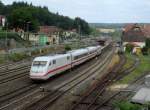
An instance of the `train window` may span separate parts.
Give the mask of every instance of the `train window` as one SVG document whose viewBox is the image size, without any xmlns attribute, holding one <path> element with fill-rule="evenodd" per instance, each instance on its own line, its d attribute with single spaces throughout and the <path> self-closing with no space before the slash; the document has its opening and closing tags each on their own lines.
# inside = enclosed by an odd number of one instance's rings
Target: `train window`
<svg viewBox="0 0 150 110">
<path fill-rule="evenodd" d="M 75 60 L 86 56 L 87 55 L 89 54 L 87 53 L 85 53 L 74 57 Z"/>
<path fill-rule="evenodd" d="M 50 61 L 49 66 L 51 66 L 51 62 Z"/>
<path fill-rule="evenodd" d="M 48 61 L 34 61 L 33 64 L 33 66 L 46 66 L 47 62 Z"/>
<path fill-rule="evenodd" d="M 67 60 L 71 59 L 70 58 L 70 56 L 67 56 Z"/>
<path fill-rule="evenodd" d="M 53 64 L 56 64 L 56 60 L 53 60 Z"/>
<path fill-rule="evenodd" d="M 75 60 L 78 59 L 78 56 L 75 56 L 74 58 Z"/>
</svg>

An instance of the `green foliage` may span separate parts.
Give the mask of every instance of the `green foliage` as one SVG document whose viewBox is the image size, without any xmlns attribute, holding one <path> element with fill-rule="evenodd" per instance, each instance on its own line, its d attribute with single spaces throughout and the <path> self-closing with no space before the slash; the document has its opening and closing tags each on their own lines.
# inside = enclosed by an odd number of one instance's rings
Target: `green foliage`
<svg viewBox="0 0 150 110">
<path fill-rule="evenodd" d="M 133 104 L 129 102 L 121 101 L 123 102 L 116 103 L 115 106 L 117 109 L 122 110 L 142 110 L 142 107 L 140 105 L 134 104 Z"/>
<path fill-rule="evenodd" d="M 77 29 L 79 34 L 88 34 L 90 33 L 90 28 L 87 22 L 84 20 L 78 17 L 76 17 L 74 23 L 74 28 L 76 28 Z M 80 30 L 80 33 L 79 32 Z"/>
<path fill-rule="evenodd" d="M 111 35 L 113 39 L 117 40 L 121 40 L 122 31 L 118 30 L 113 31 L 115 32 L 110 33 L 110 37 Z"/>
<path fill-rule="evenodd" d="M 4 8 L 4 4 L 0 1 L 0 14 L 2 14 Z"/>
<path fill-rule="evenodd" d="M 134 47 L 132 44 L 127 44 L 126 47 L 126 52 L 130 53 L 130 51 L 131 53 Z"/>
<path fill-rule="evenodd" d="M 37 55 L 41 52 L 37 49 L 33 51 L 32 50 L 31 55 Z"/>
<path fill-rule="evenodd" d="M 4 55 L 0 55 L 0 64 L 5 62 L 5 56 Z"/>
<path fill-rule="evenodd" d="M 91 28 L 91 35 L 96 36 L 100 36 L 100 32 L 95 28 Z"/>
<path fill-rule="evenodd" d="M 71 49 L 72 48 L 68 45 L 65 45 L 65 49 L 66 51 L 70 51 Z"/>
<path fill-rule="evenodd" d="M 9 27 L 14 28 L 14 27 L 17 28 L 17 27 L 21 28 L 25 30 L 27 30 L 27 22 L 30 22 L 29 26 L 29 30 L 32 31 L 37 31 L 39 25 L 45 25 L 56 26 L 65 30 L 74 29 L 74 27 L 77 31 L 79 29 L 79 25 L 81 26 L 81 30 L 80 28 L 82 34 L 89 34 L 90 32 L 90 28 L 87 22 L 81 19 L 82 18 L 77 18 L 73 19 L 69 18 L 70 17 L 59 15 L 57 12 L 56 14 L 49 11 L 47 7 L 34 6 L 25 2 L 13 2 L 13 4 L 12 5 L 8 5 L 4 6 L 0 1 L 0 13 L 6 15 L 8 19 Z"/>
<path fill-rule="evenodd" d="M 25 46 L 29 46 L 30 44 L 30 42 L 23 39 L 16 33 L 10 32 L 5 33 L 7 32 L 0 32 L 0 40 L 2 41 L 6 39 L 6 35 L 8 40 L 11 39 L 13 39 L 17 42 Z"/>
<path fill-rule="evenodd" d="M 149 69 L 150 65 L 150 55 L 146 56 L 140 55 L 138 57 L 140 61 L 139 65 L 129 74 L 125 76 L 125 77 L 118 81 L 119 84 L 129 84 L 134 81 L 138 78 L 142 76 L 143 76 L 143 75 L 146 71 L 150 71 L 150 67 Z M 126 52 L 127 63 L 129 63 L 128 60 L 133 60 L 135 56 L 131 54 L 127 53 Z M 130 67 L 132 64 L 131 62 Z"/>
<path fill-rule="evenodd" d="M 142 48 L 142 54 L 144 55 L 148 55 L 148 46 L 147 48 L 146 46 Z"/>
<path fill-rule="evenodd" d="M 146 41 L 146 47 L 149 48 L 150 48 L 150 39 L 146 39 L 145 43 Z"/>
<path fill-rule="evenodd" d="M 28 57 L 29 56 L 23 53 L 15 53 L 10 55 L 9 54 L 9 59 L 16 62 L 24 59 Z"/>
</svg>

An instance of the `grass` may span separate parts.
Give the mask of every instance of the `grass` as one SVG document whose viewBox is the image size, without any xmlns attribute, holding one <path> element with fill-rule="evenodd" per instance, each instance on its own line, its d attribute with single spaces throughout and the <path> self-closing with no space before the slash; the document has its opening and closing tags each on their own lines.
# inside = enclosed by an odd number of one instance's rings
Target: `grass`
<svg viewBox="0 0 150 110">
<path fill-rule="evenodd" d="M 129 103 L 131 102 L 121 101 L 123 102 L 119 102 L 115 104 L 114 105 L 117 110 L 142 110 L 143 107 L 141 105 L 135 104 Z"/>
<path fill-rule="evenodd" d="M 15 62 L 22 60 L 28 57 L 30 57 L 24 53 L 13 53 L 15 54 L 11 54 L 9 57 L 9 60 L 11 60 Z"/>
<path fill-rule="evenodd" d="M 143 74 L 145 73 L 143 72 L 150 71 L 150 55 L 148 56 L 138 55 L 140 56 L 138 56 L 140 60 L 140 64 L 136 67 L 134 71 L 132 71 L 129 75 L 125 76 L 122 80 L 119 81 L 119 83 L 124 84 L 128 84 L 133 81 L 137 78 L 141 76 Z M 135 57 L 131 55 L 131 56 L 127 54 L 126 55 L 129 60 L 130 58 L 131 57 Z M 126 64 L 127 67 L 129 64 Z"/>
<path fill-rule="evenodd" d="M 0 64 L 4 63 L 5 61 L 5 60 L 4 56 L 0 56 Z"/>
<path fill-rule="evenodd" d="M 126 59 L 127 57 L 126 63 L 123 67 L 123 69 L 126 69 L 133 65 L 134 63 L 133 55 L 131 54 L 126 54 Z"/>
</svg>

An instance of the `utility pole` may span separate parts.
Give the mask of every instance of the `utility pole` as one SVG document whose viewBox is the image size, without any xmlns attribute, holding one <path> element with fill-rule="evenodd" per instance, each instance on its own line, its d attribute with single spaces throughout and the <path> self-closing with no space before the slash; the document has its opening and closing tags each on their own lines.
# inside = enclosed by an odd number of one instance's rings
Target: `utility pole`
<svg viewBox="0 0 150 110">
<path fill-rule="evenodd" d="M 29 40 L 29 24 L 32 22 L 28 21 L 27 24 L 27 40 Z"/>
<path fill-rule="evenodd" d="M 79 39 L 79 45 L 81 45 L 81 25 L 79 23 L 78 27 Z M 80 48 L 80 47 L 81 46 L 77 47 Z"/>
<path fill-rule="evenodd" d="M 79 39 L 80 41 L 81 39 L 81 27 L 79 23 L 78 27 Z"/>
<path fill-rule="evenodd" d="M 7 31 L 8 25 L 7 21 L 6 23 L 6 37 L 5 42 L 6 54 L 6 63 L 8 63 L 9 59 L 7 58 L 9 58 L 8 53 L 8 37 L 7 39 L 8 35 Z M 6 69 L 8 69 L 8 65 L 6 67 Z"/>
</svg>

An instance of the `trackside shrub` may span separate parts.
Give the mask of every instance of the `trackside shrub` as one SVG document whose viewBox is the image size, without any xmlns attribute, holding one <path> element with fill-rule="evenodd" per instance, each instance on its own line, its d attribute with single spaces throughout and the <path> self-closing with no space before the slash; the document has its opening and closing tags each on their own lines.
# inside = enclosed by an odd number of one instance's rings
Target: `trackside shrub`
<svg viewBox="0 0 150 110">
<path fill-rule="evenodd" d="M 134 47 L 132 44 L 127 44 L 126 47 L 126 52 L 131 53 Z"/>
<path fill-rule="evenodd" d="M 36 55 L 40 53 L 41 52 L 37 49 L 33 51 L 32 50 L 31 55 Z"/>
<path fill-rule="evenodd" d="M 146 46 L 142 48 L 142 54 L 144 55 L 148 55 L 148 48 Z"/>
<path fill-rule="evenodd" d="M 145 44 L 146 42 L 146 47 L 149 48 L 150 48 L 150 38 L 148 39 L 146 39 Z"/>
<path fill-rule="evenodd" d="M 10 57 L 7 58 L 10 58 L 8 59 L 13 61 L 16 62 L 22 60 L 28 57 L 30 57 L 24 53 L 15 53 L 8 56 Z"/>
<path fill-rule="evenodd" d="M 71 49 L 72 48 L 68 45 L 65 45 L 65 51 L 70 51 Z"/>
<path fill-rule="evenodd" d="M 122 101 L 122 102 L 115 103 L 114 105 L 116 109 L 117 110 L 142 110 L 142 106 L 141 106 L 137 104 L 133 104 L 129 102 Z"/>
</svg>

